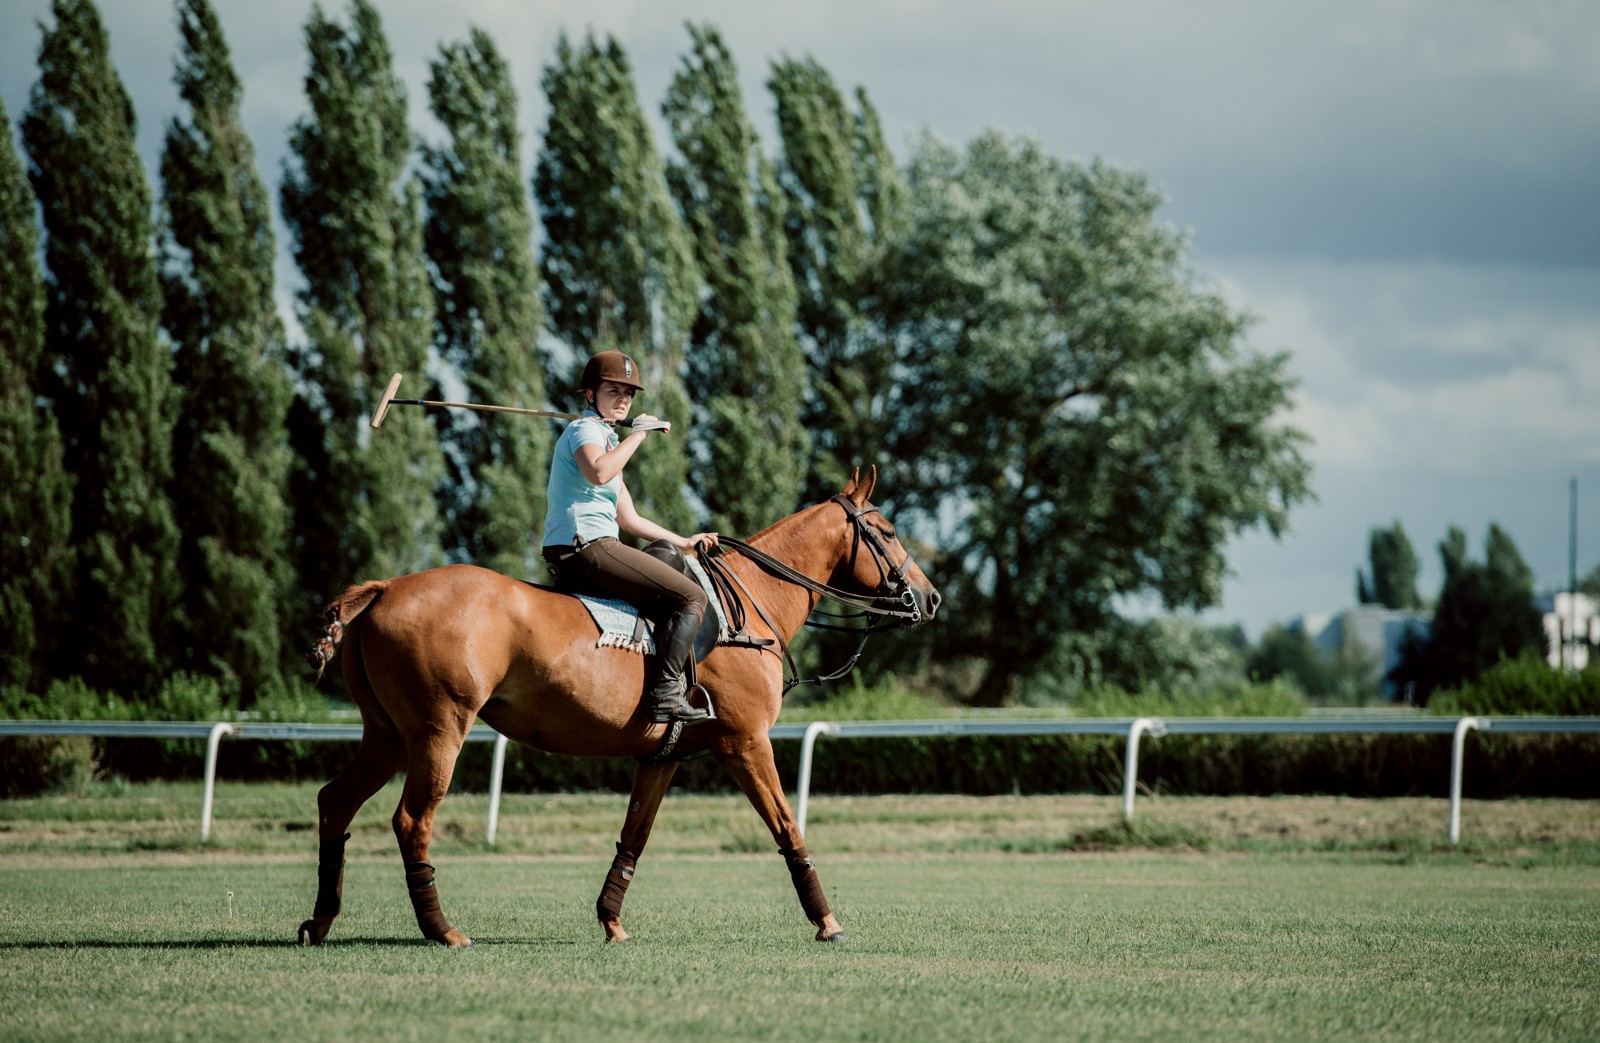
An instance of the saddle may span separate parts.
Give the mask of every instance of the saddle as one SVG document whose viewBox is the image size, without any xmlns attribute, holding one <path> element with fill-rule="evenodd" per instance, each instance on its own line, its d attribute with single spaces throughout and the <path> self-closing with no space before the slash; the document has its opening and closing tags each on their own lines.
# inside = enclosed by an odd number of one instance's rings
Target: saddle
<svg viewBox="0 0 1600 1043">
<path fill-rule="evenodd" d="M 644 551 L 694 580 L 708 595 L 708 607 L 696 636 L 688 674 L 691 690 L 698 690 L 707 706 L 711 706 L 709 693 L 695 682 L 694 665 L 704 660 L 729 634 L 725 612 L 714 586 L 699 564 L 690 560 L 670 543 L 660 539 L 646 546 Z M 580 592 L 555 591 L 576 597 L 587 608 L 600 631 L 597 647 L 618 647 L 648 655 L 655 654 L 654 624 L 642 616 L 635 606 L 622 599 L 598 597 Z M 669 726 L 660 745 L 654 752 L 636 757 L 641 763 L 654 764 L 686 759 L 678 750 L 684 727 L 684 721 L 674 720 Z"/>
<path fill-rule="evenodd" d="M 743 627 L 743 608 L 737 602 L 737 595 L 729 591 L 738 622 L 730 625 L 729 612 L 716 583 L 699 562 L 686 556 L 668 541 L 658 540 L 644 547 L 644 551 L 695 581 L 707 595 L 708 607 L 696 636 L 688 676 L 691 689 L 698 690 L 709 706 L 710 694 L 695 682 L 694 665 L 702 661 L 720 644 L 766 649 L 776 642 L 750 635 Z M 609 598 L 536 584 L 540 589 L 575 598 L 585 605 L 600 632 L 596 647 L 617 647 L 646 655 L 655 654 L 654 624 L 642 616 L 636 606 L 622 599 Z M 650 764 L 685 759 L 678 749 L 685 722 L 674 719 L 657 751 L 635 758 L 642 763 Z"/>
<path fill-rule="evenodd" d="M 596 647 L 615 647 L 645 655 L 655 654 L 654 623 L 642 616 L 637 607 L 624 599 L 584 592 L 541 586 L 544 590 L 576 598 L 585 606 L 601 634 Z M 707 593 L 708 607 L 695 639 L 693 652 L 695 663 L 702 661 L 729 636 L 726 614 L 717 592 L 702 568 L 666 540 L 658 540 L 641 549 L 694 581 Z"/>
</svg>

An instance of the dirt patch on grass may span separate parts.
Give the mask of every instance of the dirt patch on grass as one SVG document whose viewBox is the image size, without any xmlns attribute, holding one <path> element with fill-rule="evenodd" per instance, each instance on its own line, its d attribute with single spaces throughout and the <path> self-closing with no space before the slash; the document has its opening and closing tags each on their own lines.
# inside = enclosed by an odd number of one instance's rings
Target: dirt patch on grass
<svg viewBox="0 0 1600 1043">
<path fill-rule="evenodd" d="M 1339 797 L 1235 797 L 1231 798 L 1156 798 L 1140 805 L 1139 816 L 1158 821 L 1180 821 L 1230 841 L 1290 841 L 1315 845 L 1344 840 L 1446 834 L 1448 826 L 1448 801 L 1441 799 L 1414 798 L 1366 799 Z M 1498 843 L 1600 842 L 1600 802 L 1569 800 L 1464 801 L 1461 814 L 1461 836 Z"/>
</svg>

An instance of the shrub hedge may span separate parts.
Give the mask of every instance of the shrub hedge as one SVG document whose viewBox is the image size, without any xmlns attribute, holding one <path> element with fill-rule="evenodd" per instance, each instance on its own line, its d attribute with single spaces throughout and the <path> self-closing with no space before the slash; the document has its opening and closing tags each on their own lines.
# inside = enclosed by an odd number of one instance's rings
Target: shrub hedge
<svg viewBox="0 0 1600 1043">
<path fill-rule="evenodd" d="M 1143 741 L 1139 773 L 1140 788 L 1159 793 L 1205 795 L 1322 794 L 1377 797 L 1445 795 L 1449 778 L 1449 735 L 1176 735 Z M 1121 792 L 1125 743 L 1121 737 L 1081 736 L 1006 737 L 984 736 L 857 740 L 825 739 L 818 744 L 813 788 L 827 794 L 957 792 L 976 794 Z M 200 740 L 0 739 L 7 796 L 68 791 L 95 777 L 196 778 L 202 773 L 204 746 Z M 1470 797 L 1549 796 L 1587 798 L 1600 796 L 1600 775 L 1588 767 L 1600 759 L 1600 735 L 1511 735 L 1474 733 L 1467 745 L 1465 792 Z M 1074 708 L 1078 716 L 1292 715 L 1301 707 L 1287 688 L 1266 685 L 1206 693 L 1131 695 L 1112 691 Z M 231 780 L 327 780 L 349 761 L 354 744 L 331 742 L 242 742 L 221 744 L 219 776 Z M 514 746 L 508 750 L 505 788 L 525 792 L 629 790 L 633 771 L 631 759 L 566 759 Z M 794 704 L 783 720 L 924 719 L 959 713 L 901 688 L 847 689 L 826 703 Z M 135 716 L 127 703 L 70 685 L 59 685 L 40 701 L 10 696 L 0 703 L 5 716 L 121 720 Z M 222 720 L 231 717 L 204 680 L 180 678 L 171 682 L 154 708 L 166 719 Z M 309 688 L 282 691 L 259 703 L 257 713 L 277 720 L 324 721 L 333 717 L 329 704 Z M 735 787 L 717 764 L 703 759 L 681 766 L 673 785 L 693 792 L 732 792 Z M 455 774 L 455 788 L 480 792 L 488 787 L 492 748 L 475 742 L 464 750 Z M 791 786 L 798 773 L 799 742 L 774 743 L 780 773 Z M 1495 678 L 1484 691 L 1502 693 L 1504 678 Z M 1476 700 L 1470 712 L 1502 712 Z"/>
<path fill-rule="evenodd" d="M 1600 662 L 1593 663 L 1585 670 L 1572 672 L 1552 669 L 1541 655 L 1528 653 L 1516 659 L 1503 659 L 1472 682 L 1457 689 L 1442 690 L 1434 694 L 1429 703 L 1430 710 L 1441 715 L 1600 715 Z"/>
</svg>

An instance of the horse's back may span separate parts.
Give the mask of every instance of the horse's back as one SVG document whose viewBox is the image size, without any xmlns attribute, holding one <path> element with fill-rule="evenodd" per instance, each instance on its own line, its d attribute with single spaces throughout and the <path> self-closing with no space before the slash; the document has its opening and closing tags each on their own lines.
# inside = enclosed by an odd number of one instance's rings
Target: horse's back
<svg viewBox="0 0 1600 1043">
<path fill-rule="evenodd" d="M 478 707 L 491 696 L 530 692 L 561 681 L 558 676 L 582 667 L 572 661 L 575 652 L 594 654 L 593 643 L 574 640 L 594 625 L 576 598 L 474 565 L 458 564 L 412 573 L 384 581 L 383 590 L 361 617 L 363 658 L 376 687 L 392 691 L 425 688 L 449 693 Z M 635 658 L 613 653 L 611 660 L 630 663 Z"/>
<path fill-rule="evenodd" d="M 478 566 L 458 563 L 389 579 L 361 619 L 364 655 L 369 672 L 388 673 L 395 682 L 420 683 L 468 692 L 485 689 L 483 699 L 528 648 L 548 627 L 539 623 L 557 607 L 560 597 L 531 584 Z"/>
</svg>

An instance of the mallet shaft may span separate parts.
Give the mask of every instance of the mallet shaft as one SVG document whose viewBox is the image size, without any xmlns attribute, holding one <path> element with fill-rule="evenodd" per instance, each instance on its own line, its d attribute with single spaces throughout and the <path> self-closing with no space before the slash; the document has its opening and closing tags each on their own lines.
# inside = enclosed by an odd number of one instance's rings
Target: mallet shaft
<svg viewBox="0 0 1600 1043">
<path fill-rule="evenodd" d="M 526 415 L 540 416 L 558 419 L 578 419 L 580 414 L 483 404 L 430 400 L 409 400 L 393 399 L 390 404 L 395 405 L 403 404 L 427 407 L 458 408 L 473 410 L 510 413 Z M 618 426 L 631 427 L 633 422 L 629 419 L 616 422 Z"/>
<path fill-rule="evenodd" d="M 394 398 L 404 374 L 395 373 L 389 382 L 369 422 L 370 426 L 375 429 L 381 426 L 391 406 L 397 404 L 415 405 L 422 407 L 451 408 L 540 416 L 559 419 L 578 419 L 580 414 L 483 404 L 429 400 L 403 400 Z M 657 426 L 645 430 L 670 430 L 670 424 L 658 422 Z M 618 426 L 634 428 L 634 420 L 617 421 Z"/>
</svg>

